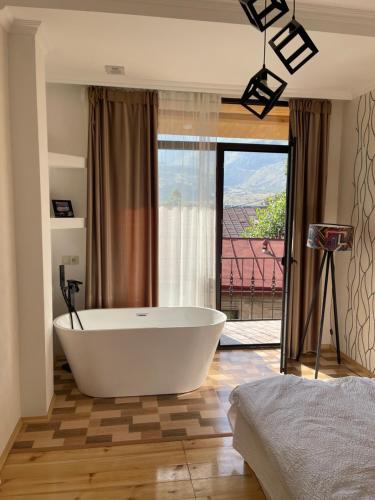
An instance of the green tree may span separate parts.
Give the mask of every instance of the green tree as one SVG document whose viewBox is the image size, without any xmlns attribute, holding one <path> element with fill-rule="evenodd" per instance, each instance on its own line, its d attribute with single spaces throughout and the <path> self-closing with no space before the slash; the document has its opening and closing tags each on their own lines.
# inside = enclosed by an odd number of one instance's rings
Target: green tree
<svg viewBox="0 0 375 500">
<path fill-rule="evenodd" d="M 249 226 L 245 228 L 244 232 L 242 233 L 242 237 L 247 238 L 279 238 L 283 237 L 285 231 L 286 209 L 286 193 L 282 192 L 270 197 L 266 200 L 267 204 L 265 208 L 256 208 L 256 215 L 255 219 L 249 219 Z"/>
<path fill-rule="evenodd" d="M 181 192 L 177 189 L 176 189 L 172 191 L 169 199 L 168 202 L 171 206 L 180 206 L 182 201 L 182 196 Z"/>
</svg>

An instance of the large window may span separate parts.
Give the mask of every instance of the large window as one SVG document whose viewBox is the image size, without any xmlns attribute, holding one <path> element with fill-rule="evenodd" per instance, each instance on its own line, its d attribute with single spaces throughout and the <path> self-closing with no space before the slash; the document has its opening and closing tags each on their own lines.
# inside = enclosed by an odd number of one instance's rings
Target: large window
<svg viewBox="0 0 375 500">
<path fill-rule="evenodd" d="M 197 167 L 197 158 L 200 153 L 198 145 L 199 139 L 196 129 L 186 124 L 186 115 L 175 114 L 173 120 L 161 119 L 159 131 L 159 205 L 172 205 L 183 200 L 187 203 L 196 202 L 200 192 L 196 189 L 196 180 L 199 173 Z M 222 103 L 218 119 L 217 136 L 212 137 L 212 155 L 216 156 L 216 143 L 287 145 L 289 130 L 289 107 L 275 107 L 264 120 L 260 120 L 238 104 L 232 104 Z M 266 181 L 254 195 L 254 201 L 263 200 L 269 194 L 280 192 L 284 187 L 285 166 L 280 165 L 280 158 L 277 158 L 277 169 L 274 174 L 277 178 L 272 181 L 272 185 L 266 186 Z M 249 168 L 260 176 L 265 162 L 269 166 L 269 161 L 259 156 L 257 161 L 247 155 L 236 152 L 229 152 L 226 161 L 234 165 L 242 165 L 250 161 L 255 164 Z M 249 203 L 253 200 L 242 192 L 237 200 L 233 195 L 233 202 L 239 204 Z M 240 167 L 236 170 L 232 169 L 240 185 L 242 173 Z M 210 192 L 210 202 L 215 199 L 215 192 Z M 183 167 L 190 166 L 188 170 Z"/>
<path fill-rule="evenodd" d="M 180 109 L 176 98 L 177 107 L 164 107 L 159 122 L 159 233 L 160 305 L 195 305 L 215 307 L 218 290 L 215 274 L 216 261 L 221 258 L 216 254 L 217 246 L 215 241 L 217 206 L 216 178 L 217 174 L 217 147 L 221 145 L 246 145 L 251 144 L 288 145 L 289 111 L 287 107 L 276 107 L 262 122 L 238 104 L 224 103 L 216 107 L 206 102 L 203 110 L 199 106 L 187 109 Z M 243 230 L 247 227 L 249 206 L 255 212 L 256 207 L 267 206 L 267 201 L 273 194 L 283 192 L 285 185 L 285 155 L 281 158 L 272 155 L 273 165 L 270 159 L 233 150 L 226 152 L 225 217 L 242 213 Z M 232 300 L 227 308 L 231 319 L 241 319 L 243 313 Z M 234 238 L 244 238 L 237 221 L 233 221 Z"/>
</svg>

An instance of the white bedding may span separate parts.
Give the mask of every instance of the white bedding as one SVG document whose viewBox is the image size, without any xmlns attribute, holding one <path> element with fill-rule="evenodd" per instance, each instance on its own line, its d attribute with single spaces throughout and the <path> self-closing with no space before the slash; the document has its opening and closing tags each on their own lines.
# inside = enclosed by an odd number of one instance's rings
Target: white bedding
<svg viewBox="0 0 375 500">
<path fill-rule="evenodd" d="M 236 388 L 231 395 L 232 411 L 237 410 L 256 433 L 269 459 L 270 469 L 278 472 L 290 500 L 363 500 L 375 499 L 375 379 L 352 377 L 336 379 L 328 382 L 307 380 L 287 374 L 242 385 Z M 236 428 L 234 428 L 234 442 L 236 442 Z M 271 500 L 278 500 L 278 496 L 273 496 Z"/>
</svg>

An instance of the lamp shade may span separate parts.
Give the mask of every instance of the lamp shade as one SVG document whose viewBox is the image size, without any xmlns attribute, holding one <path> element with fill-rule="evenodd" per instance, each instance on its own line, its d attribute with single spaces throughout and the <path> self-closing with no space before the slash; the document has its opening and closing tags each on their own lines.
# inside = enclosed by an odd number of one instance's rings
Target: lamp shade
<svg viewBox="0 0 375 500">
<path fill-rule="evenodd" d="M 263 66 L 264 67 L 252 77 L 249 82 L 240 101 L 241 105 L 258 117 L 258 118 L 263 119 L 271 110 L 275 105 L 288 84 L 270 70 Z"/>
<path fill-rule="evenodd" d="M 289 8 L 285 0 L 268 0 L 268 4 L 263 0 L 240 0 L 240 3 L 251 24 L 262 32 L 272 25 L 289 11 Z"/>
<path fill-rule="evenodd" d="M 290 74 L 293 74 L 319 52 L 316 46 L 302 25 L 293 18 L 287 25 L 270 40 L 269 44 L 275 52 Z"/>
<path fill-rule="evenodd" d="M 310 224 L 309 228 L 307 246 L 314 249 L 319 249 L 332 252 L 339 251 L 349 251 L 352 249 L 353 235 L 354 231 L 353 226 L 329 224 Z"/>
</svg>

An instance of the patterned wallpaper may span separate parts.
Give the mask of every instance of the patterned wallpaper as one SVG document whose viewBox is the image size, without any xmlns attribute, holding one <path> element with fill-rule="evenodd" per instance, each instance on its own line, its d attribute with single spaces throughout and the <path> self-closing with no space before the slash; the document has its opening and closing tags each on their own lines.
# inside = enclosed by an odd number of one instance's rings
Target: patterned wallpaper
<svg viewBox="0 0 375 500">
<path fill-rule="evenodd" d="M 373 266 L 375 254 L 375 106 L 375 93 L 370 93 L 361 97 L 358 102 L 356 122 L 357 143 L 353 177 L 354 201 L 351 220 L 355 229 L 354 242 L 347 275 L 347 311 L 345 321 L 344 341 L 346 353 L 352 358 L 368 369 L 375 372 L 375 270 Z"/>
</svg>

